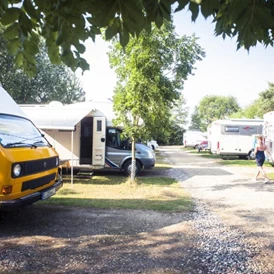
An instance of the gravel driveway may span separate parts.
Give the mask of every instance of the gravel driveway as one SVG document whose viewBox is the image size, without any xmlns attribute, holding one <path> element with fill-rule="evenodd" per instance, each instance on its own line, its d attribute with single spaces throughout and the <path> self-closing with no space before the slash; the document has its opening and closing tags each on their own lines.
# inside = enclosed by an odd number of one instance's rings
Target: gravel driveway
<svg viewBox="0 0 274 274">
<path fill-rule="evenodd" d="M 49 206 L 37 204 L 19 211 L 0 215 L 0 273 L 138 273 L 194 273 L 274 273 L 273 250 L 273 206 L 274 196 L 272 184 L 252 183 L 251 178 L 256 168 L 230 168 L 220 166 L 213 161 L 189 154 L 175 147 L 160 147 L 160 151 L 174 164 L 174 168 L 160 175 L 179 179 L 184 187 L 190 192 L 196 202 L 196 211 L 186 213 L 159 213 L 152 211 L 126 210 L 102 210 Z"/>
<path fill-rule="evenodd" d="M 188 190 L 196 201 L 197 206 L 197 210 L 194 215 L 194 221 L 193 225 L 198 233 L 199 243 L 203 246 L 204 250 L 202 259 L 207 266 L 210 273 L 274 273 L 274 263 L 273 258 L 274 242 L 274 222 L 273 215 L 274 211 L 273 207 L 274 201 L 274 183 L 263 184 L 263 179 L 255 183 L 252 180 L 256 171 L 255 162 L 253 167 L 230 167 L 220 165 L 213 160 L 206 159 L 200 156 L 189 154 L 175 147 L 171 150 L 170 148 L 162 148 L 163 153 L 167 153 L 177 156 L 170 157 L 170 161 L 175 167 L 171 172 L 170 176 L 174 176 L 182 182 L 182 186 Z M 273 168 L 266 168 L 266 172 L 273 172 Z"/>
</svg>

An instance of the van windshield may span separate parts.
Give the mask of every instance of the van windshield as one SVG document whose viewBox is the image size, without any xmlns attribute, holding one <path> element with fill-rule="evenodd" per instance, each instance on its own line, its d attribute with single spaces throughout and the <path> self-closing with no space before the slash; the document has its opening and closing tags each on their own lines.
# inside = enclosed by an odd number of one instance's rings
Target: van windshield
<svg viewBox="0 0 274 274">
<path fill-rule="evenodd" d="M 18 147 L 33 147 L 48 146 L 49 144 L 39 131 L 29 120 L 19 117 L 4 114 L 0 114 L 0 143 L 3 147 L 7 148 Z"/>
</svg>

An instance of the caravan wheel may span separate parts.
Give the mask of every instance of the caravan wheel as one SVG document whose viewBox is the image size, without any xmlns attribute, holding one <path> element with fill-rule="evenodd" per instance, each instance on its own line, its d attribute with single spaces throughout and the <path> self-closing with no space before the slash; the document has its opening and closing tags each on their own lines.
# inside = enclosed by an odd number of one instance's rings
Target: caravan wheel
<svg viewBox="0 0 274 274">
<path fill-rule="evenodd" d="M 126 161 L 123 167 L 123 170 L 126 175 L 129 176 L 131 175 L 132 163 L 132 162 L 133 161 L 130 160 Z M 136 161 L 136 169 L 135 176 L 136 176 L 140 173 L 141 169 L 141 166 L 139 162 L 138 161 L 137 159 Z"/>
</svg>

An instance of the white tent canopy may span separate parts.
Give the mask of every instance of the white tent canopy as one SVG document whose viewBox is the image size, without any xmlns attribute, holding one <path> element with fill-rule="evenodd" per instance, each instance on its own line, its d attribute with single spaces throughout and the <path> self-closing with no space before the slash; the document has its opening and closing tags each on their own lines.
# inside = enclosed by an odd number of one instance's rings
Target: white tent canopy
<svg viewBox="0 0 274 274">
<path fill-rule="evenodd" d="M 94 116 L 95 115 L 100 116 L 104 116 L 111 120 L 115 117 L 112 111 L 112 103 L 108 102 L 83 102 L 81 103 L 77 103 L 64 106 L 60 104 L 38 105 L 19 105 L 22 109 L 38 128 L 43 129 L 48 129 L 69 130 L 73 131 L 75 129 L 75 125 L 80 121 L 86 116 L 92 112 Z"/>
<path fill-rule="evenodd" d="M 22 110 L 16 103 L 8 93 L 1 87 L 0 88 L 0 113 L 8 114 L 22 117 L 26 117 L 26 115 Z"/>
</svg>

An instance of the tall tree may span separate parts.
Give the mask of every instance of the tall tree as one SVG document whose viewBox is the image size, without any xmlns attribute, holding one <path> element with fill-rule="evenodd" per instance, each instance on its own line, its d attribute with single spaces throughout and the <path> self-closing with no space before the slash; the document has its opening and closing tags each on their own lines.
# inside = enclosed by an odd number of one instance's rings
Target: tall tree
<svg viewBox="0 0 274 274">
<path fill-rule="evenodd" d="M 34 104 L 48 103 L 51 101 L 59 101 L 66 104 L 78 101 L 83 101 L 85 98 L 85 93 L 80 82 L 74 73 L 64 65 L 52 65 L 47 55 L 45 45 L 41 44 L 41 51 L 36 57 L 38 74 L 32 78 L 27 77 L 21 69 L 15 69 L 12 65 L 12 57 L 7 54 L 6 46 L 6 42 L 0 34 L 0 83 L 9 93 L 17 103 L 27 104 L 25 103 Z"/>
<path fill-rule="evenodd" d="M 135 141 L 139 138 L 145 136 L 147 140 L 154 136 L 154 131 L 160 131 L 164 132 L 168 127 L 170 116 L 170 111 L 173 107 L 176 100 L 179 99 L 179 91 L 183 89 L 184 83 L 188 76 L 195 69 L 194 65 L 196 61 L 201 60 L 205 54 L 201 47 L 197 44 L 195 35 L 190 37 L 186 36 L 178 37 L 174 29 L 174 25 L 170 22 L 165 21 L 164 25 L 160 30 L 154 25 L 149 36 L 145 30 L 141 33 L 138 39 L 132 39 L 124 50 L 116 39 L 113 40 L 109 56 L 111 67 L 115 69 L 117 75 L 118 81 L 117 85 L 114 91 L 114 109 L 118 117 L 116 123 L 122 123 L 124 127 L 124 133 L 132 139 L 133 165 L 135 160 Z"/>
<path fill-rule="evenodd" d="M 178 145 L 182 144 L 183 136 L 183 134 L 186 130 L 187 119 L 189 111 L 189 107 L 186 107 L 186 102 L 185 98 L 183 94 L 180 94 L 180 98 L 175 101 L 173 109 L 171 111 L 170 125 L 168 133 L 168 141 L 167 139 L 168 144 L 173 145 Z"/>
<path fill-rule="evenodd" d="M 237 38 L 237 47 L 244 47 L 248 49 L 259 42 L 266 46 L 273 46 L 274 18 L 273 0 L 236 0 L 232 1 L 214 0 L 161 0 L 157 1 L 153 0 L 72 0 L 68 1 L 40 0 L 0 0 L 0 23 L 6 26 L 5 37 L 8 41 L 9 53 L 13 55 L 16 66 L 22 68 L 30 75 L 36 75 L 36 62 L 34 56 L 39 52 L 38 41 L 39 36 L 45 37 L 48 48 L 48 54 L 52 63 L 58 63 L 63 62 L 74 70 L 78 67 L 85 71 L 90 68 L 83 56 L 85 49 L 84 41 L 89 38 L 95 39 L 96 35 L 100 35 L 102 28 L 106 29 L 106 38 L 110 39 L 118 34 L 122 46 L 126 45 L 131 37 L 137 37 L 144 29 L 149 30 L 154 22 L 158 28 L 163 25 L 164 20 L 171 20 L 172 8 L 177 12 L 183 9 L 188 9 L 191 13 L 191 20 L 195 21 L 200 12 L 205 18 L 211 17 L 215 26 L 215 34 L 219 35 Z"/>
<path fill-rule="evenodd" d="M 238 103 L 235 97 L 231 96 L 224 96 L 210 95 L 206 95 L 200 102 L 198 106 L 198 114 L 201 119 L 201 130 L 206 131 L 208 125 L 213 121 L 219 119 L 223 119 L 227 118 L 233 113 L 237 112 L 240 108 Z"/>
<path fill-rule="evenodd" d="M 170 120 L 166 121 L 166 127 L 164 131 L 162 126 L 158 131 L 157 128 L 154 132 L 154 137 L 159 143 L 164 144 L 174 145 L 178 145 L 182 144 L 182 140 L 183 134 L 186 130 L 187 120 L 189 109 L 186 105 L 186 101 L 184 96 L 181 92 L 179 99 L 175 100 L 173 108 L 170 110 L 168 115 L 169 119 Z"/>
</svg>

